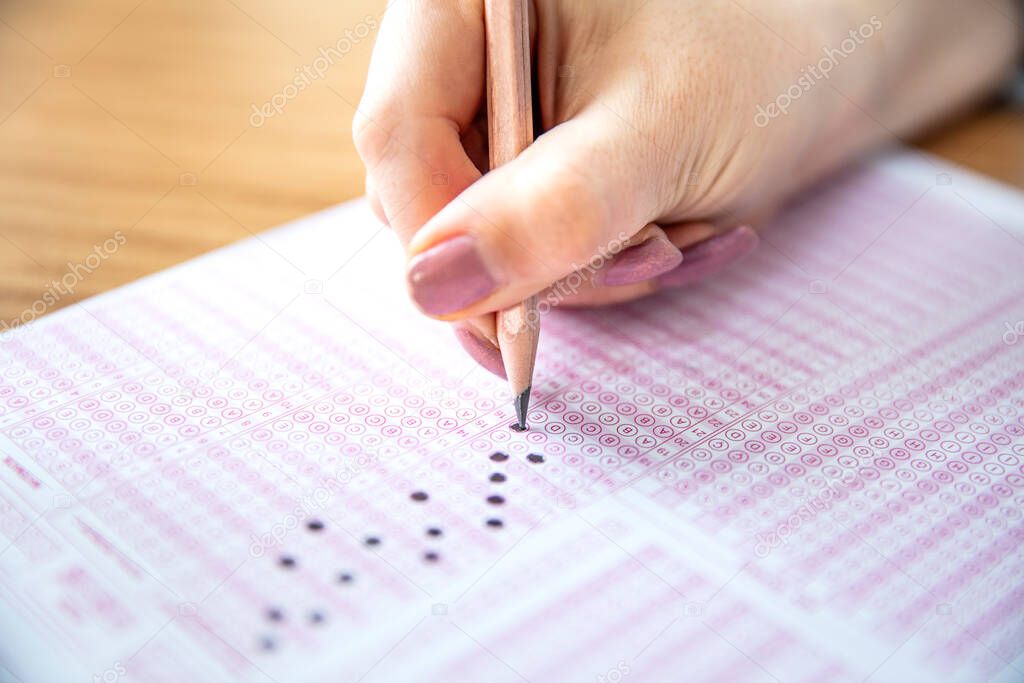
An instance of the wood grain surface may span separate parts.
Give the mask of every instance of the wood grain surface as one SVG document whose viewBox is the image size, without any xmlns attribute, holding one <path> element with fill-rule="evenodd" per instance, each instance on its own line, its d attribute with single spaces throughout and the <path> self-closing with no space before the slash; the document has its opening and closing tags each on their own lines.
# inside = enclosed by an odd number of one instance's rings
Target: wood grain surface
<svg viewBox="0 0 1024 683">
<path fill-rule="evenodd" d="M 0 321 L 19 318 L 57 281 L 119 231 L 125 243 L 45 309 L 54 310 L 210 250 L 363 193 L 363 172 L 349 135 L 384 0 L 309 1 L 298 3 L 262 0 L 6 0 L 0 8 Z M 1024 113 L 1003 107 L 975 114 L 925 141 L 925 148 L 1024 188 Z"/>
</svg>

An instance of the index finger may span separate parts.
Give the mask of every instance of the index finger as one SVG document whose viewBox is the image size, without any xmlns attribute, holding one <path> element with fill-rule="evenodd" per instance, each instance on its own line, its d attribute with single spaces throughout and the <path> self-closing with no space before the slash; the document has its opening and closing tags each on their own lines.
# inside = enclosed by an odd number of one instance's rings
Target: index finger
<svg viewBox="0 0 1024 683">
<path fill-rule="evenodd" d="M 353 132 L 357 148 L 367 167 L 367 173 L 387 220 L 404 244 L 428 220 L 481 175 L 465 151 L 460 135 L 471 125 L 482 104 L 485 82 L 483 0 L 462 0 L 440 3 L 417 0 L 397 0 L 387 8 L 373 53 L 367 85 L 354 119 Z"/>
</svg>

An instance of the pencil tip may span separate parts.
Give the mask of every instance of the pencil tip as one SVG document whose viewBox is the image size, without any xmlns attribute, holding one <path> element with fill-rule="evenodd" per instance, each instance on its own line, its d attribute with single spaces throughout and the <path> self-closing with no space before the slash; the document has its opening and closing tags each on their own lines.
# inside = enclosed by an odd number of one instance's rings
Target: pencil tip
<svg viewBox="0 0 1024 683">
<path fill-rule="evenodd" d="M 532 386 L 529 386 L 515 398 L 514 404 L 518 428 L 519 431 L 524 431 L 527 426 L 527 417 L 529 406 L 530 395 Z"/>
</svg>

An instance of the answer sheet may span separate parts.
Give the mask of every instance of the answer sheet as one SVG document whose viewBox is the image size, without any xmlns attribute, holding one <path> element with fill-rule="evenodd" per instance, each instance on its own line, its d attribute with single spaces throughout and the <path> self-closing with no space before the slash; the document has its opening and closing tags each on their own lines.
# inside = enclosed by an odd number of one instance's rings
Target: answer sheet
<svg viewBox="0 0 1024 683">
<path fill-rule="evenodd" d="M 869 164 L 813 190 L 769 227 L 758 250 L 734 269 L 700 285 L 612 309 L 560 311 L 545 315 L 529 432 L 513 433 L 508 387 L 466 358 L 447 327 L 415 313 L 403 286 L 401 249 L 361 202 L 346 204 L 57 312 L 0 339 L 0 680 L 39 682 L 344 681 L 1013 681 L 1024 677 L 1024 198 L 932 158 L 905 152 Z"/>
</svg>

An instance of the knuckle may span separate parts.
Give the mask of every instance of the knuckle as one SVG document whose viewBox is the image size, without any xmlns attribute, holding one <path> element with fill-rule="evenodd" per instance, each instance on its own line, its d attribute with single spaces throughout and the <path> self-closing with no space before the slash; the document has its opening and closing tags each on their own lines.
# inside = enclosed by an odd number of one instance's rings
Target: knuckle
<svg viewBox="0 0 1024 683">
<path fill-rule="evenodd" d="M 531 190 L 529 195 L 538 198 L 528 205 L 527 218 L 528 224 L 535 226 L 545 226 L 537 235 L 550 259 L 567 267 L 573 262 L 588 258 L 595 242 L 604 231 L 609 219 L 606 200 L 599 195 L 598 186 L 584 169 L 570 163 L 560 163 L 534 175 L 529 179 Z"/>
<path fill-rule="evenodd" d="M 381 223 L 390 227 L 390 222 L 383 208 L 383 205 L 376 193 L 368 192 L 367 195 L 367 200 L 374 215 Z"/>
<path fill-rule="evenodd" d="M 372 112 L 368 114 L 357 115 L 353 122 L 352 134 L 356 150 L 364 162 L 371 168 L 387 156 L 396 134 L 396 126 L 388 123 L 387 117 L 375 115 Z"/>
</svg>

